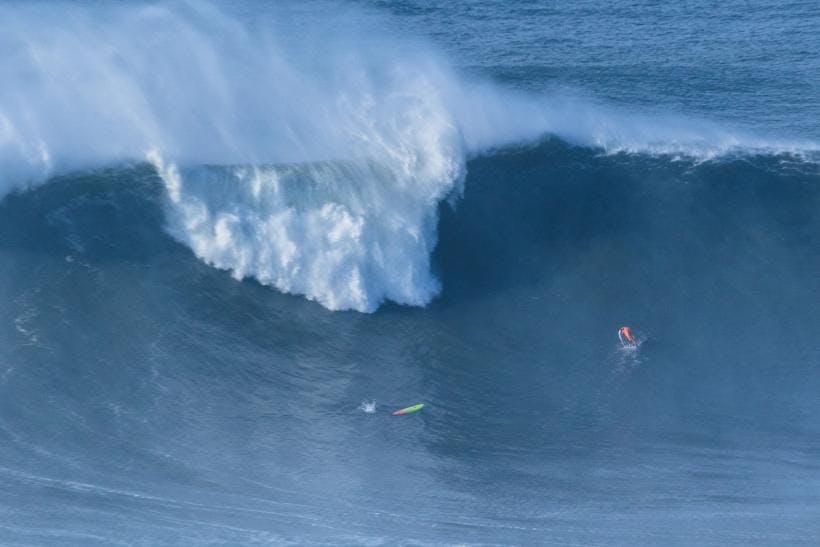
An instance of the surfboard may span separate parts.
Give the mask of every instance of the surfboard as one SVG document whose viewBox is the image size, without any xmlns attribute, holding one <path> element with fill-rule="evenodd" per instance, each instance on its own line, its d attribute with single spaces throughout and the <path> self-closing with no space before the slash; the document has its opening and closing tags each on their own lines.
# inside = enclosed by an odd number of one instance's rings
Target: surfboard
<svg viewBox="0 0 820 547">
<path fill-rule="evenodd" d="M 393 416 L 398 416 L 410 414 L 420 411 L 424 406 L 423 402 L 415 405 L 398 410 L 392 413 Z"/>
</svg>

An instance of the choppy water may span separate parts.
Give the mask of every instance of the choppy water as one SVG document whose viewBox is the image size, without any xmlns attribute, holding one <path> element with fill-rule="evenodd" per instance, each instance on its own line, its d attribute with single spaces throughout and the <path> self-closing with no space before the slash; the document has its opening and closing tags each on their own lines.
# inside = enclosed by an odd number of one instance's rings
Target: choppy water
<svg viewBox="0 0 820 547">
<path fill-rule="evenodd" d="M 0 190 L 0 453 L 0 543 L 29 545 L 196 544 L 738 544 L 816 544 L 820 539 L 820 208 L 819 117 L 820 13 L 813 3 L 693 3 L 676 7 L 648 2 L 545 4 L 488 2 L 447 4 L 310 2 L 295 4 L 49 4 L 0 6 Z M 619 326 L 629 324 L 641 340 L 638 349 L 620 347 Z M 411 417 L 392 417 L 393 410 L 421 401 L 426 408 Z"/>
</svg>

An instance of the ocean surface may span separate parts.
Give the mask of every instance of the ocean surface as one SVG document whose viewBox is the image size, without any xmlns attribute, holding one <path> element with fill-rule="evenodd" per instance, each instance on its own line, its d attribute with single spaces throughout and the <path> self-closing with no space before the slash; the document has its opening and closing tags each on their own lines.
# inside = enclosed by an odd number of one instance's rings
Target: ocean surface
<svg viewBox="0 0 820 547">
<path fill-rule="evenodd" d="M 820 5 L 815 1 L 660 2 L 647 0 L 554 2 L 401 0 L 207 3 L 3 2 L 0 12 L 0 545 L 820 545 Z M 627 324 L 639 338 L 637 347 L 623 347 L 616 334 Z M 418 414 L 394 418 L 394 409 L 424 402 Z"/>
</svg>

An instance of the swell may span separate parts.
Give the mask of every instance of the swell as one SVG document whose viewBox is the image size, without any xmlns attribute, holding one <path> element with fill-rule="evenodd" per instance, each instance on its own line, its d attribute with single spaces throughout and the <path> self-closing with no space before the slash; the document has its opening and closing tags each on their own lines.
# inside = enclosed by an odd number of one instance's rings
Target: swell
<svg viewBox="0 0 820 547">
<path fill-rule="evenodd" d="M 436 244 L 440 202 L 460 195 L 468 161 L 498 147 L 555 134 L 566 142 L 614 154 L 625 152 L 702 160 L 736 154 L 816 154 L 815 143 L 759 138 L 746 132 L 678 116 L 648 117 L 566 97 L 532 97 L 460 75 L 434 49 L 418 40 L 392 38 L 391 21 L 350 12 L 320 20 L 301 21 L 286 5 L 277 17 L 329 39 L 316 42 L 280 35 L 207 5 L 150 3 L 127 6 L 24 5 L 9 4 L 0 9 L 2 59 L 0 67 L 0 194 L 38 184 L 57 174 L 149 159 L 165 184 L 168 230 L 204 261 L 232 272 L 236 278 L 253 277 L 282 291 L 304 295 L 332 309 L 375 310 L 384 300 L 413 305 L 427 305 L 441 288 L 430 267 L 430 255 Z"/>
<path fill-rule="evenodd" d="M 3 247 L 33 250 L 88 263 L 108 261 L 150 264 L 157 255 L 177 254 L 168 233 L 214 265 L 290 293 L 307 294 L 329 308 L 376 309 L 372 295 L 389 294 L 389 300 L 421 305 L 441 291 L 440 305 L 539 286 L 558 272 L 576 269 L 575 283 L 587 283 L 591 294 L 603 292 L 602 301 L 675 294 L 681 283 L 692 283 L 691 292 L 713 291 L 735 278 L 732 291 L 753 282 L 752 271 L 785 299 L 785 287 L 812 292 L 810 273 L 819 267 L 815 250 L 820 232 L 820 165 L 792 155 L 748 155 L 703 162 L 646 155 L 608 155 L 548 137 L 534 144 L 501 149 L 468 161 L 464 195 L 454 207 L 437 196 L 422 204 L 392 189 L 387 201 L 374 206 L 385 194 L 382 177 L 365 178 L 378 167 L 348 163 L 238 167 L 201 167 L 158 175 L 152 163 L 56 178 L 46 187 L 9 197 L 2 203 Z M 169 191 L 168 180 L 187 175 L 184 187 Z M 31 218 L 44 218 L 42 229 L 26 229 Z M 421 224 L 427 232 L 409 240 L 407 234 Z M 715 287 L 697 285 L 705 280 L 723 278 Z M 357 271 L 364 273 L 352 286 L 348 274 Z"/>
</svg>

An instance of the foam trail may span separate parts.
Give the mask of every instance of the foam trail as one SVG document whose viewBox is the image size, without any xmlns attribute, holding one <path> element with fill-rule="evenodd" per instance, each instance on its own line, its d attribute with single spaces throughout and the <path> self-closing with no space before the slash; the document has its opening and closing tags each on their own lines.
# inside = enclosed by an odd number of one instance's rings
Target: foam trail
<svg viewBox="0 0 820 547">
<path fill-rule="evenodd" d="M 167 186 L 169 230 L 202 259 L 241 278 L 250 276 L 286 292 L 305 295 L 331 309 L 375 310 L 383 300 L 424 306 L 441 288 L 429 269 L 430 254 L 436 243 L 437 203 L 460 193 L 467 156 L 551 133 L 578 144 L 618 151 L 685 154 L 703 157 L 750 148 L 764 150 L 813 149 L 814 145 L 757 140 L 701 122 L 628 116 L 605 108 L 568 99 L 531 97 L 460 77 L 429 46 L 384 35 L 379 23 L 350 12 L 322 22 L 300 23 L 287 12 L 289 24 L 314 25 L 328 41 L 283 39 L 263 26 L 252 28 L 206 4 L 155 4 L 120 6 L 33 5 L 5 4 L 0 8 L 0 52 L 0 194 L 47 180 L 53 173 L 149 158 Z"/>
</svg>

